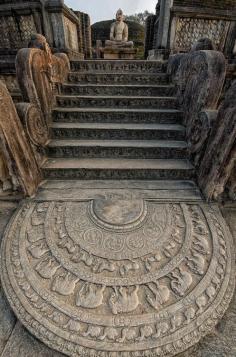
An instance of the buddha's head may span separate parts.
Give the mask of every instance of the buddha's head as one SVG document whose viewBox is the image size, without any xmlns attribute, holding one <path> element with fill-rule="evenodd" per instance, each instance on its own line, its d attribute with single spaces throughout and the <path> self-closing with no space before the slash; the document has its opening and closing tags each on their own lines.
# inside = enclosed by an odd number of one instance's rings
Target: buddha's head
<svg viewBox="0 0 236 357">
<path fill-rule="evenodd" d="M 120 9 L 119 9 L 116 14 L 116 20 L 120 22 L 124 20 L 124 15 L 122 10 Z"/>
</svg>

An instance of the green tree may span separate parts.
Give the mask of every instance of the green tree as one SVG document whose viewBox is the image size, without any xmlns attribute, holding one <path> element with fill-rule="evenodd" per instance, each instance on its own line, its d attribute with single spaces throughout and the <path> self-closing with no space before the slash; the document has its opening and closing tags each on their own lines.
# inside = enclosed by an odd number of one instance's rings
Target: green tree
<svg viewBox="0 0 236 357">
<path fill-rule="evenodd" d="M 147 10 L 145 10 L 145 11 L 141 13 L 137 13 L 132 15 L 129 15 L 125 16 L 125 19 L 129 21 L 133 21 L 138 23 L 142 25 L 143 26 L 145 26 L 145 22 L 148 16 L 153 14 L 151 13 Z"/>
</svg>

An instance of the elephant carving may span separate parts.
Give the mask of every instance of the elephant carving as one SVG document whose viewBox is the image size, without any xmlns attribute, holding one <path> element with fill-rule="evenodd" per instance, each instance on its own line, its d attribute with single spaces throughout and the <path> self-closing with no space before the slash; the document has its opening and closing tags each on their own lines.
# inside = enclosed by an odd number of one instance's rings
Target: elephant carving
<svg viewBox="0 0 236 357">
<path fill-rule="evenodd" d="M 115 292 L 111 294 L 109 302 L 110 308 L 111 306 L 112 313 L 116 315 L 120 313 L 125 313 L 133 311 L 137 308 L 139 304 L 139 300 L 138 293 L 139 288 L 137 285 L 131 293 L 127 288 L 121 287 L 118 290 L 115 286 L 114 291 Z"/>
<path fill-rule="evenodd" d="M 76 304 L 78 307 L 82 307 L 92 309 L 99 307 L 103 302 L 103 294 L 106 287 L 104 286 L 96 286 L 95 284 L 91 284 L 86 282 L 81 288 L 78 293 L 77 296 L 76 300 Z"/>
</svg>

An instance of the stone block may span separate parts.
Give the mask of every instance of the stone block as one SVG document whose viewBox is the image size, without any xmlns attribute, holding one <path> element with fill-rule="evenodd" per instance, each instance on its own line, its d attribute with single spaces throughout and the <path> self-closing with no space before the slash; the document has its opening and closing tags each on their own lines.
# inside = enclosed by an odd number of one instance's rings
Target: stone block
<svg viewBox="0 0 236 357">
<path fill-rule="evenodd" d="M 104 57 L 104 59 L 110 60 L 123 59 L 127 59 L 131 60 L 135 59 L 135 55 L 137 54 L 137 50 L 132 48 L 112 48 L 107 47 L 102 50 Z"/>
</svg>

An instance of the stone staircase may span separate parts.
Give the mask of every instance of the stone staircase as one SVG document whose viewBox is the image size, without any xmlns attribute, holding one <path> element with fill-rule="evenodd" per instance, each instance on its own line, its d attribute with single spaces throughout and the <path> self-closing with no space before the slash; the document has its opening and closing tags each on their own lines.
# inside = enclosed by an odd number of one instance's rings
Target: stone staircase
<svg viewBox="0 0 236 357">
<path fill-rule="evenodd" d="M 185 129 L 182 123 L 182 114 L 178 109 L 175 94 L 175 89 L 169 80 L 163 65 L 149 61 L 94 61 L 73 62 L 71 71 L 68 77 L 68 82 L 63 85 L 61 94 L 57 96 L 57 105 L 53 112 L 53 121 L 51 133 L 52 139 L 48 146 L 48 160 L 44 167 L 44 174 L 46 179 L 111 179 L 158 180 L 162 179 L 171 180 L 190 180 L 194 178 L 194 169 L 188 159 L 187 144 L 185 140 Z"/>
</svg>

